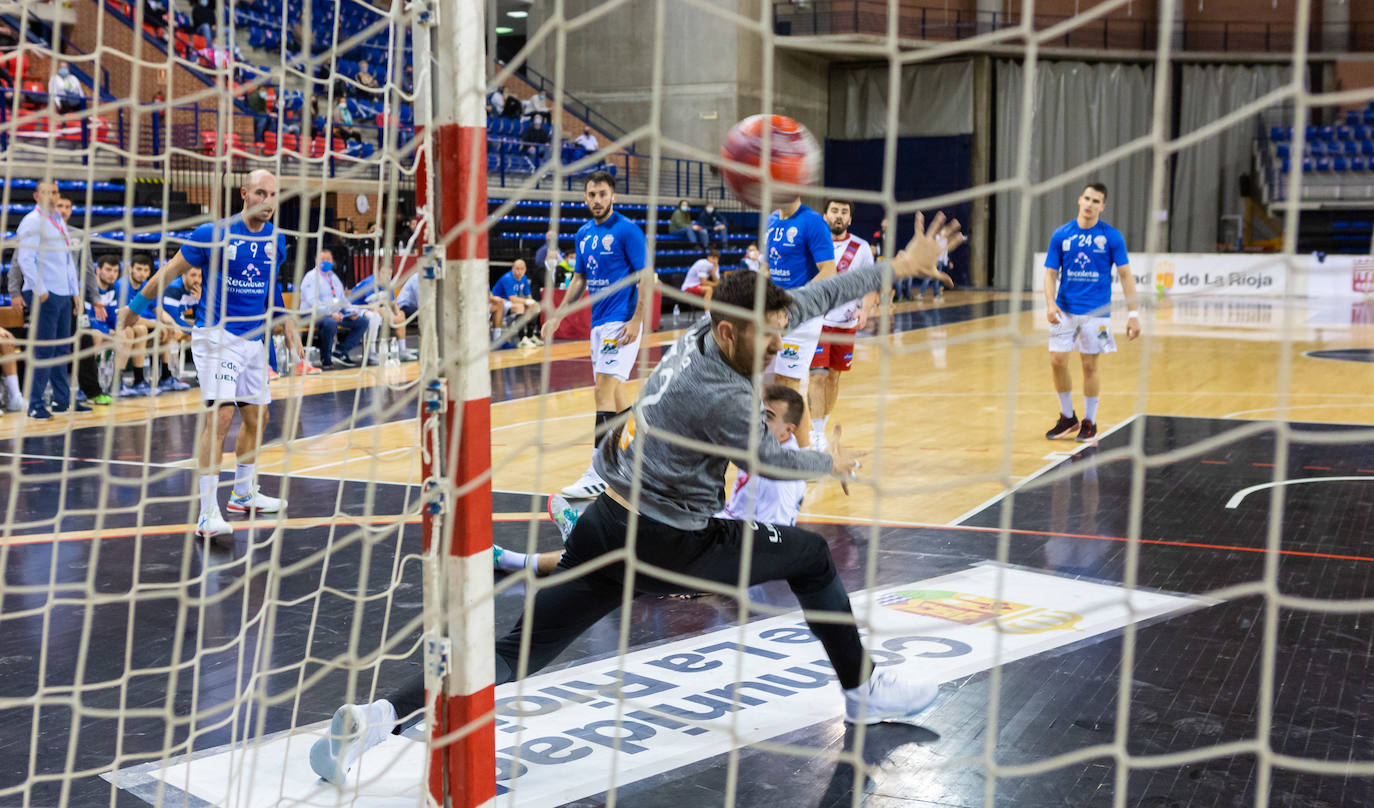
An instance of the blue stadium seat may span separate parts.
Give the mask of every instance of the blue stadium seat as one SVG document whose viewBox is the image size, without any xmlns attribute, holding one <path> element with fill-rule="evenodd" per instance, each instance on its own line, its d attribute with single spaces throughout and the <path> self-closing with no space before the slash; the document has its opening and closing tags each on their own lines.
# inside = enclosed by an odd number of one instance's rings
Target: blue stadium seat
<svg viewBox="0 0 1374 808">
<path fill-rule="evenodd" d="M 1327 145 L 1324 141 L 1318 140 L 1314 140 L 1307 143 L 1306 154 L 1313 156 L 1324 156 L 1327 152 Z"/>
<path fill-rule="evenodd" d="M 1335 127 L 1336 139 L 1341 140 L 1349 140 L 1353 138 L 1351 126 L 1340 126 Z"/>
<path fill-rule="evenodd" d="M 1329 126 L 1321 126 L 1319 132 L 1319 137 L 1323 140 L 1329 141 L 1334 139 L 1335 135 L 1335 131 L 1333 127 Z"/>
<path fill-rule="evenodd" d="M 1307 141 L 1315 141 L 1318 137 L 1319 131 L 1317 126 L 1313 125 L 1309 125 L 1305 127 L 1305 137 Z"/>
<path fill-rule="evenodd" d="M 1366 140 L 1361 143 L 1361 147 L 1360 151 L 1363 156 L 1374 156 L 1374 140 Z"/>
<path fill-rule="evenodd" d="M 1315 159 L 1315 170 L 1319 172 L 1329 172 L 1331 169 L 1331 159 L 1323 157 Z M 1306 160 L 1304 167 L 1306 171 Z"/>
<path fill-rule="evenodd" d="M 1276 143 L 1276 155 L 1281 158 L 1286 158 L 1289 156 L 1290 150 L 1289 144 L 1285 142 Z"/>
<path fill-rule="evenodd" d="M 1343 157 L 1336 157 L 1331 160 L 1332 166 L 1332 170 L 1336 172 L 1343 173 L 1347 171 L 1347 160 Z"/>
<path fill-rule="evenodd" d="M 1281 141 L 1285 139 L 1284 134 L 1284 128 L 1279 126 L 1271 126 L 1269 132 L 1269 138 L 1273 141 Z"/>
<path fill-rule="evenodd" d="M 1312 158 L 1305 158 L 1302 162 L 1302 170 L 1304 173 L 1308 173 L 1314 170 L 1314 162 Z"/>
<path fill-rule="evenodd" d="M 1352 139 L 1359 141 L 1369 139 L 1369 132 L 1368 128 L 1362 125 L 1357 125 L 1352 127 Z"/>
<path fill-rule="evenodd" d="M 1352 172 L 1362 172 L 1366 170 L 1366 160 L 1362 157 L 1352 157 L 1350 160 L 1350 167 Z"/>
<path fill-rule="evenodd" d="M 1353 126 L 1360 123 L 1359 112 L 1355 110 L 1347 110 L 1345 114 L 1345 123 L 1348 125 Z"/>
</svg>

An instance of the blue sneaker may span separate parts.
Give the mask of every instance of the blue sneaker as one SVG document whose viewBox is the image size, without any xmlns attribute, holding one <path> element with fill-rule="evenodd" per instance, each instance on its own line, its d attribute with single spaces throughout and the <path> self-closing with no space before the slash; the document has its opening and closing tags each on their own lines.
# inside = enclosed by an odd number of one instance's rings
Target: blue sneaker
<svg viewBox="0 0 1374 808">
<path fill-rule="evenodd" d="M 178 379 L 174 376 L 170 376 L 157 385 L 159 393 L 183 391 L 191 389 L 190 385 Z"/>
<path fill-rule="evenodd" d="M 28 417 L 32 419 L 41 420 L 51 420 L 52 416 L 50 412 L 40 404 L 34 406 L 30 406 L 28 410 Z"/>
<path fill-rule="evenodd" d="M 500 545 L 493 545 L 493 555 L 494 569 L 501 570 L 501 560 L 505 550 Z"/>
<path fill-rule="evenodd" d="M 122 386 L 118 394 L 120 398 L 129 397 L 145 397 L 151 395 L 151 388 L 147 381 L 130 386 Z"/>
</svg>

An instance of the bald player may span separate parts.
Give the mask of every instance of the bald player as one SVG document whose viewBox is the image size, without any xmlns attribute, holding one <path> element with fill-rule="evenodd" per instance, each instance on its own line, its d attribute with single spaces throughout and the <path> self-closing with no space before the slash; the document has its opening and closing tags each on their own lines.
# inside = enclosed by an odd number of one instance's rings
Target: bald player
<svg viewBox="0 0 1374 808">
<path fill-rule="evenodd" d="M 122 324 L 132 325 L 159 300 L 168 284 L 194 267 L 203 270 L 202 293 L 194 308 L 191 348 L 208 414 L 200 435 L 198 462 L 200 510 L 196 531 L 204 539 L 232 533 L 232 528 L 220 513 L 216 491 L 221 447 L 231 425 L 235 406 L 241 411 L 242 421 L 235 443 L 236 474 L 227 509 L 235 513 L 278 513 L 286 501 L 259 493 L 255 484 L 255 463 L 268 415 L 269 395 L 265 335 L 271 332 L 270 310 L 286 311 L 277 282 L 277 273 L 285 258 L 285 235 L 276 231 L 272 219 L 276 209 L 277 179 L 269 170 L 251 171 L 240 190 L 244 205 L 242 214 L 198 226 L 182 249 L 154 276 L 120 313 Z M 284 328 L 287 344 L 301 356 L 305 355 L 295 327 Z"/>
</svg>

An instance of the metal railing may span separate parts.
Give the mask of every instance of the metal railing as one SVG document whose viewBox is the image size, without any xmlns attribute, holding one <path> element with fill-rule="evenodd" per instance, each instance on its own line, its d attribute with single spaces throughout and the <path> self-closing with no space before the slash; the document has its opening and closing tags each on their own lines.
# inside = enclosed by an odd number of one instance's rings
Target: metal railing
<svg viewBox="0 0 1374 808">
<path fill-rule="evenodd" d="M 888 0 L 811 0 L 805 3 L 776 0 L 773 5 L 774 33 L 781 36 L 840 34 L 888 35 Z M 1295 27 L 1291 22 L 1181 20 L 1175 27 L 1174 49 L 1192 51 L 1287 52 L 1293 48 Z M 956 40 L 1022 25 L 1023 15 L 996 11 L 966 11 L 924 6 L 905 0 L 896 0 L 899 4 L 897 18 L 898 36 L 909 39 Z M 1087 21 L 1044 45 L 1107 49 L 1156 50 L 1160 28 L 1157 19 L 1142 17 L 1108 17 Z M 1374 51 L 1374 22 L 1312 24 L 1307 45 L 1311 51 Z M 1044 30 L 1074 18 L 1068 15 L 1036 14 L 1032 21 L 1033 30 Z"/>
<path fill-rule="evenodd" d="M 626 130 L 593 108 L 586 102 L 564 89 L 563 94 L 563 109 L 585 123 L 615 139 L 619 139 L 626 134 Z M 547 93 L 552 102 L 555 86 L 552 81 L 527 64 L 516 69 L 516 74 L 538 91 Z"/>
</svg>

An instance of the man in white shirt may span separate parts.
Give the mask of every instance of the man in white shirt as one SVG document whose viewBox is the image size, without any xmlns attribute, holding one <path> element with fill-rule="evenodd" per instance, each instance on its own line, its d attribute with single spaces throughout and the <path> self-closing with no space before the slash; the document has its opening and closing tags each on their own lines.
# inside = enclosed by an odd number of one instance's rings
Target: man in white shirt
<svg viewBox="0 0 1374 808">
<path fill-rule="evenodd" d="M 583 133 L 574 140 L 574 144 L 581 148 L 586 152 L 590 153 L 596 151 L 599 147 L 598 140 L 589 127 L 584 127 Z"/>
<path fill-rule="evenodd" d="M 80 81 L 72 74 L 69 62 L 62 62 L 56 73 L 50 79 L 48 87 L 49 96 L 59 113 L 66 113 L 82 109 L 86 105 Z"/>
<path fill-rule="evenodd" d="M 314 319 L 320 334 L 321 367 L 326 370 L 334 369 L 336 363 L 343 367 L 355 367 L 357 363 L 351 359 L 350 352 L 363 341 L 364 336 L 369 336 L 373 352 L 366 361 L 376 365 L 375 340 L 381 321 L 380 315 L 367 309 L 351 305 L 342 282 L 333 270 L 332 251 L 323 249 L 319 254 L 317 267 L 309 271 L 301 282 L 298 309 L 302 315 Z M 334 344 L 339 325 L 348 326 L 348 333 L 340 344 Z"/>
<path fill-rule="evenodd" d="M 73 315 L 78 315 L 80 283 L 72 256 L 72 245 L 64 222 L 56 207 L 59 192 L 55 182 L 41 182 L 34 192 L 36 205 L 20 222 L 16 235 L 18 243 L 13 259 L 18 264 L 23 277 L 22 295 L 25 305 L 31 312 L 30 328 L 35 344 L 28 413 L 31 418 L 45 420 L 52 417 L 42 402 L 45 392 L 51 382 L 53 411 L 88 412 L 90 407 L 71 400 L 67 366 L 60 359 L 70 353 Z"/>
<path fill-rule="evenodd" d="M 822 317 L 822 333 L 811 364 L 812 377 L 808 392 L 811 417 L 811 445 L 815 450 L 824 451 L 828 442 L 825 433 L 825 427 L 837 401 L 841 374 L 851 369 L 854 350 L 854 341 L 859 330 L 865 327 L 869 314 L 878 303 L 878 293 L 872 293 L 859 300 L 847 301 Z M 836 273 L 863 268 L 875 262 L 869 243 L 848 231 L 852 218 L 853 204 L 846 200 L 832 199 L 826 201 L 824 217 L 833 238 Z"/>
<path fill-rule="evenodd" d="M 711 300 L 715 287 L 720 281 L 719 263 L 720 257 L 719 251 L 715 249 L 710 249 L 705 258 L 697 260 L 689 269 L 680 290 L 703 297 L 707 301 Z"/>
</svg>

